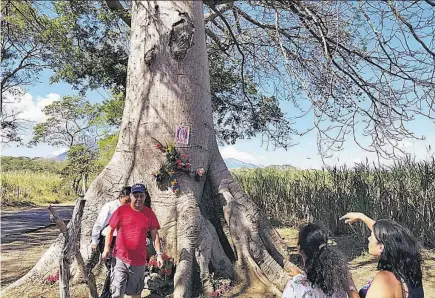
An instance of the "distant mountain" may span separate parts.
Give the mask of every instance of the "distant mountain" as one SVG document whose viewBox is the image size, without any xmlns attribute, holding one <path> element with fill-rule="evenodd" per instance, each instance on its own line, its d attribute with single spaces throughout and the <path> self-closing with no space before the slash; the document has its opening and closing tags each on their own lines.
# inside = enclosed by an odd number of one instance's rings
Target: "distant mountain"
<svg viewBox="0 0 435 298">
<path fill-rule="evenodd" d="M 260 166 L 254 164 L 242 162 L 242 161 L 232 158 L 226 158 L 228 159 L 224 159 L 224 161 L 228 168 L 229 169 L 245 168 L 249 169 L 260 168 Z"/>
<path fill-rule="evenodd" d="M 279 170 L 297 170 L 297 168 L 291 165 L 272 165 L 265 167 L 267 168 L 271 168 Z"/>
<path fill-rule="evenodd" d="M 254 164 L 248 163 L 246 163 L 241 161 L 233 158 L 226 158 L 228 159 L 224 159 L 224 161 L 229 169 L 245 168 L 249 169 L 260 168 L 262 167 Z M 51 157 L 47 158 L 47 159 L 55 161 L 64 161 L 66 160 L 68 156 L 68 152 L 65 152 L 58 155 Z"/>
<path fill-rule="evenodd" d="M 52 157 L 47 158 L 47 159 L 55 161 L 65 161 L 67 159 L 68 155 L 68 151 L 65 152 L 60 154 Z"/>
</svg>

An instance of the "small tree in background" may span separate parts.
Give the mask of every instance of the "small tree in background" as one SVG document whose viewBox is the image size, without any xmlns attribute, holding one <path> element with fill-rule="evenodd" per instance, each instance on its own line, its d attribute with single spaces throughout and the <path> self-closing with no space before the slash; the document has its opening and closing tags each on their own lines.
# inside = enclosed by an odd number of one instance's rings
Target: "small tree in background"
<svg viewBox="0 0 435 298">
<path fill-rule="evenodd" d="M 30 144 L 35 145 L 39 143 L 46 143 L 53 146 L 68 147 L 68 158 L 66 166 L 61 173 L 64 179 L 70 182 L 74 193 L 83 195 L 86 191 L 87 183 L 89 175 L 94 172 L 96 167 L 94 163 L 98 157 L 97 146 L 98 140 L 110 131 L 110 125 L 105 125 L 101 120 L 102 115 L 100 105 L 96 104 L 92 104 L 88 101 L 80 97 L 70 96 L 65 96 L 61 101 L 57 101 L 44 108 L 43 111 L 47 118 L 44 122 L 38 124 L 34 127 L 33 136 Z M 80 191 L 80 184 L 82 188 Z"/>
</svg>

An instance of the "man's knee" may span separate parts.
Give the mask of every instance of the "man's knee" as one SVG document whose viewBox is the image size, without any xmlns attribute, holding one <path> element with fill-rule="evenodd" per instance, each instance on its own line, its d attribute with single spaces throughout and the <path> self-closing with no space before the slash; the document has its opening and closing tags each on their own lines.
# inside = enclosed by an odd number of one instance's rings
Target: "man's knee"
<svg viewBox="0 0 435 298">
<path fill-rule="evenodd" d="M 127 295 L 131 295 L 133 297 L 140 297 L 142 290 L 143 292 L 144 284 L 144 280 L 145 266 L 130 266 L 129 271 L 128 279 L 126 287 L 126 293 Z"/>
<path fill-rule="evenodd" d="M 122 298 L 124 294 L 126 289 L 126 285 L 128 277 L 128 269 L 124 263 L 120 260 L 115 258 L 112 270 L 111 279 L 110 291 L 112 296 L 112 298 Z"/>
</svg>

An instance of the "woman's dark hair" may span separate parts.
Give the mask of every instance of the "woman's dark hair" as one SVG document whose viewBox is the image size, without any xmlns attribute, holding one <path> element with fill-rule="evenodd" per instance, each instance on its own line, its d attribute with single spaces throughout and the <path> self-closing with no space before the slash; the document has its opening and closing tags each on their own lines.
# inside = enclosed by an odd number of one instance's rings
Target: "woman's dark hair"
<svg viewBox="0 0 435 298">
<path fill-rule="evenodd" d="M 378 242 L 379 242 L 385 246 L 380 256 L 377 268 L 380 270 L 386 270 L 392 272 L 398 280 L 403 280 L 406 284 L 412 288 L 417 288 L 422 286 L 422 275 L 421 264 L 422 260 L 419 243 L 410 231 L 393 220 L 382 219 L 375 222 L 373 229 L 374 235 Z"/>
<path fill-rule="evenodd" d="M 129 186 L 124 186 L 121 190 L 119 196 L 119 197 L 124 196 L 129 196 L 131 192 L 131 187 Z"/>
<path fill-rule="evenodd" d="M 321 288 L 325 295 L 331 295 L 335 293 L 339 294 L 344 294 L 348 292 L 350 288 L 349 277 L 349 272 L 346 260 L 337 250 L 328 246 L 328 237 L 326 231 L 319 225 L 310 223 L 303 226 L 299 232 L 298 245 L 306 258 L 304 268 L 307 275 L 307 278 L 313 286 Z"/>
</svg>

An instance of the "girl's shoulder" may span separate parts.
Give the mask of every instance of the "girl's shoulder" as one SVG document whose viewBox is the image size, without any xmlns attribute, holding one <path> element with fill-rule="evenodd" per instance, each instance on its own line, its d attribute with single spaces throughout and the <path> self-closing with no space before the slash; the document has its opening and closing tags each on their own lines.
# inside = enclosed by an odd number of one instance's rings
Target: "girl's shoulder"
<svg viewBox="0 0 435 298">
<path fill-rule="evenodd" d="M 377 273 L 376 274 L 373 279 L 372 283 L 379 283 L 395 285 L 400 283 L 397 279 L 395 275 L 391 272 L 386 270 L 382 270 Z"/>
</svg>

